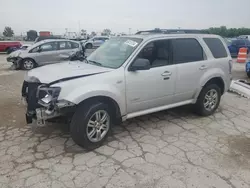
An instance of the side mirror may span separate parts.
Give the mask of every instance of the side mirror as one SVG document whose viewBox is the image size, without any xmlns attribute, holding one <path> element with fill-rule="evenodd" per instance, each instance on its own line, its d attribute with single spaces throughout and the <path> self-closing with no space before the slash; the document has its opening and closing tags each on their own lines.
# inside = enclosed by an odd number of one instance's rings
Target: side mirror
<svg viewBox="0 0 250 188">
<path fill-rule="evenodd" d="M 131 66 L 130 66 L 128 70 L 131 71 L 145 70 L 149 70 L 150 68 L 150 63 L 148 59 L 138 58 L 138 60 L 137 58 Z"/>
<path fill-rule="evenodd" d="M 40 47 L 37 51 L 38 53 L 42 52 L 42 49 Z"/>
</svg>

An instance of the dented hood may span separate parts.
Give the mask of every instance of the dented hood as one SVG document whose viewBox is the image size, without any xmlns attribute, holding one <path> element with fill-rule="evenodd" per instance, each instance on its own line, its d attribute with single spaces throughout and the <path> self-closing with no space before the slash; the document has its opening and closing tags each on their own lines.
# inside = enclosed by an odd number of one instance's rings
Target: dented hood
<svg viewBox="0 0 250 188">
<path fill-rule="evenodd" d="M 25 78 L 26 82 L 30 80 L 28 79 L 32 77 L 37 79 L 42 83 L 50 83 L 62 80 L 68 80 L 86 76 L 90 76 L 92 75 L 110 71 L 114 69 L 112 69 L 86 63 L 81 61 L 68 61 L 68 62 L 53 64 L 33 69 L 28 72 L 26 77 Z"/>
</svg>

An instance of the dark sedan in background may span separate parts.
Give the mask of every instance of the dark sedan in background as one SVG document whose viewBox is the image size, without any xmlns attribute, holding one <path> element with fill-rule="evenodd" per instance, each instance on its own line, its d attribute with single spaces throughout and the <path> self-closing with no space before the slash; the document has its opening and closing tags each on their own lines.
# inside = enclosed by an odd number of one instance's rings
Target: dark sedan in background
<svg viewBox="0 0 250 188">
<path fill-rule="evenodd" d="M 250 50 L 250 41 L 248 39 L 244 39 L 238 38 L 239 39 L 232 40 L 231 44 L 228 45 L 229 50 L 232 57 L 236 57 L 238 54 L 240 48 L 244 47 L 248 49 L 248 54 Z"/>
</svg>

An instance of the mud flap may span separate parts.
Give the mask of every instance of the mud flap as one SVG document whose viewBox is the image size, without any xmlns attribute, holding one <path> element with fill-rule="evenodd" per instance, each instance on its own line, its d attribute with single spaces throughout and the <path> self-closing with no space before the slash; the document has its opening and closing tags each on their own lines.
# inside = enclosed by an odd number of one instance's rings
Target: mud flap
<svg viewBox="0 0 250 188">
<path fill-rule="evenodd" d="M 232 92 L 236 93 L 244 97 L 249 98 L 250 98 L 250 83 L 245 80 L 233 80 L 232 82 L 229 90 Z"/>
</svg>

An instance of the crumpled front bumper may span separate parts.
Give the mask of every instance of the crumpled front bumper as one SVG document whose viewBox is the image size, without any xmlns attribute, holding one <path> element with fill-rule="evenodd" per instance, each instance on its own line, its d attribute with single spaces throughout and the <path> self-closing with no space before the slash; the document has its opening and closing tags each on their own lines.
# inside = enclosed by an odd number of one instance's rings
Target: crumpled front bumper
<svg viewBox="0 0 250 188">
<path fill-rule="evenodd" d="M 9 62 L 12 62 L 13 64 L 15 69 L 17 69 L 21 68 L 21 63 L 23 59 L 20 57 L 8 57 L 5 59 Z"/>
<path fill-rule="evenodd" d="M 46 121 L 57 117 L 73 114 L 74 110 L 75 112 L 76 105 L 70 102 L 62 100 L 61 101 L 57 101 L 54 103 L 44 105 L 39 101 L 47 94 L 45 93 L 40 93 L 37 96 L 38 92 L 37 94 L 38 87 L 42 85 L 42 83 L 34 83 L 25 81 L 23 82 L 22 91 L 22 96 L 27 106 L 26 115 L 26 120 L 27 124 L 36 124 L 41 126 L 46 124 Z"/>
</svg>

